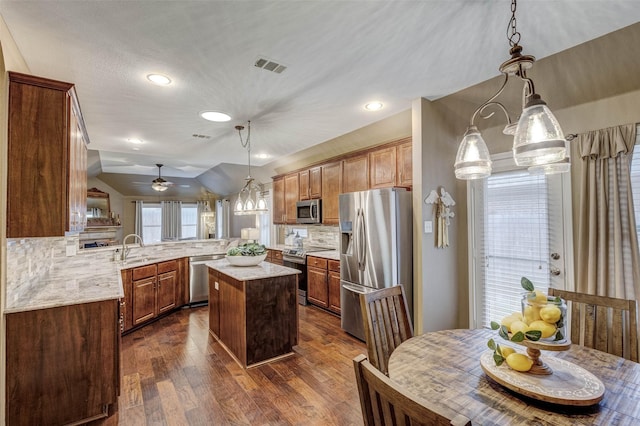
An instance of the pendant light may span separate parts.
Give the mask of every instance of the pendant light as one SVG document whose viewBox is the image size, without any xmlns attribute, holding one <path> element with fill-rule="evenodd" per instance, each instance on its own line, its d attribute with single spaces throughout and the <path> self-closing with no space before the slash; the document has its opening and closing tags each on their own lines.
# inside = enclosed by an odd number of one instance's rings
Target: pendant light
<svg viewBox="0 0 640 426">
<path fill-rule="evenodd" d="M 268 212 L 267 204 L 262 194 L 262 188 L 251 175 L 251 166 L 250 121 L 248 121 L 248 128 L 246 141 L 243 141 L 242 134 L 243 126 L 239 125 L 235 127 L 239 135 L 242 147 L 247 149 L 248 155 L 248 174 L 245 180 L 246 182 L 240 191 L 234 205 L 234 215 L 248 215 L 263 214 Z"/>
<path fill-rule="evenodd" d="M 491 175 L 491 165 L 490 154 L 482 137 L 475 124 L 475 118 L 479 114 L 485 119 L 492 117 L 493 113 L 482 115 L 488 107 L 496 107 L 506 115 L 507 124 L 502 133 L 514 135 L 513 152 L 515 163 L 520 166 L 532 167 L 531 173 L 554 173 L 568 170 L 568 148 L 558 121 L 546 104 L 535 91 L 533 81 L 526 76 L 526 70 L 530 69 L 535 61 L 534 56 L 522 54 L 522 48 L 519 44 L 520 34 L 516 28 L 516 0 L 512 0 L 511 7 L 512 14 L 507 29 L 511 58 L 498 67 L 504 78 L 502 85 L 496 93 L 475 110 L 459 147 L 454 166 L 457 179 L 480 179 Z M 512 123 L 509 115 L 503 104 L 494 100 L 504 91 L 510 76 L 518 76 L 524 83 L 522 101 L 523 108 L 518 123 Z M 556 167 L 547 165 L 561 163 Z"/>
</svg>

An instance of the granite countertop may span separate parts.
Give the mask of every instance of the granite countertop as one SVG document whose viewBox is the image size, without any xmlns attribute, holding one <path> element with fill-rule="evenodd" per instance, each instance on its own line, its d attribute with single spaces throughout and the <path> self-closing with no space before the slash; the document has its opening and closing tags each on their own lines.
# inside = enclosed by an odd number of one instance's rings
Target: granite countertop
<svg viewBox="0 0 640 426">
<path fill-rule="evenodd" d="M 113 261 L 113 252 L 117 247 L 113 247 L 106 253 L 88 251 L 75 256 L 58 259 L 49 266 L 47 273 L 27 285 L 17 285 L 7 282 L 5 313 L 12 313 L 123 298 L 124 292 L 120 270 L 181 258 L 200 255 L 223 254 L 227 253 L 219 248 L 203 246 L 197 243 L 192 245 L 176 243 L 172 245 L 166 244 L 159 250 L 152 247 L 134 247 L 128 257 L 127 262 Z"/>
<path fill-rule="evenodd" d="M 209 267 L 218 271 L 219 272 L 239 281 L 247 281 L 256 280 L 274 277 L 292 275 L 300 273 L 302 272 L 297 269 L 291 268 L 267 262 L 262 262 L 256 266 L 250 266 L 244 267 L 231 265 L 226 259 L 220 259 L 207 262 L 205 264 Z"/>
<path fill-rule="evenodd" d="M 340 260 L 340 255 L 338 251 L 339 250 L 327 250 L 325 251 L 311 252 L 307 253 L 307 256 L 311 256 L 329 259 L 332 260 Z"/>
</svg>

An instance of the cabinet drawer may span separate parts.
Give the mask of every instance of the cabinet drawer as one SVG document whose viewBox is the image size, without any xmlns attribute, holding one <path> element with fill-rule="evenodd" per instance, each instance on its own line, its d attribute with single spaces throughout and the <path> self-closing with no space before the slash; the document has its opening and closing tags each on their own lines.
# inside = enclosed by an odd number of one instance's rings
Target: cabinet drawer
<svg viewBox="0 0 640 426">
<path fill-rule="evenodd" d="M 278 250 L 273 250 L 272 255 L 272 259 L 274 260 L 278 260 L 282 261 L 283 259 L 283 255 L 282 251 Z"/>
<path fill-rule="evenodd" d="M 331 271 L 339 272 L 340 270 L 340 261 L 336 260 L 328 260 L 328 270 Z"/>
<path fill-rule="evenodd" d="M 153 265 L 149 265 L 138 267 L 133 269 L 132 275 L 132 279 L 135 281 L 146 278 L 151 277 L 156 275 L 156 266 L 154 263 Z"/>
<path fill-rule="evenodd" d="M 316 257 L 308 256 L 307 259 L 307 265 L 310 266 L 323 269 L 327 269 L 327 259 Z"/>
<path fill-rule="evenodd" d="M 167 272 L 176 271 L 178 268 L 178 264 L 177 260 L 169 260 L 171 261 L 162 262 L 157 264 L 157 273 L 160 274 Z"/>
</svg>

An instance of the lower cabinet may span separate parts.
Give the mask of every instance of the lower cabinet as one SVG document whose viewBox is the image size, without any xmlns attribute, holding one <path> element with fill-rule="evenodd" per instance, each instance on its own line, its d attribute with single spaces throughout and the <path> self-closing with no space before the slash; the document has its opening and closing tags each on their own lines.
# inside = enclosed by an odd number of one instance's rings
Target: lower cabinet
<svg viewBox="0 0 640 426">
<path fill-rule="evenodd" d="M 267 257 L 265 260 L 268 262 L 276 264 L 283 265 L 283 254 L 281 250 L 269 249 L 267 251 Z"/>
<path fill-rule="evenodd" d="M 338 314 L 341 314 L 340 297 L 340 267 L 339 261 L 311 256 L 307 256 L 307 282 L 308 290 L 307 297 L 309 302 Z"/>
<path fill-rule="evenodd" d="M 170 311 L 187 303 L 188 299 L 188 272 L 187 257 L 164 262 L 123 270 L 122 275 L 125 295 L 124 332 L 153 320 L 160 315 Z"/>
<path fill-rule="evenodd" d="M 112 416 L 117 409 L 117 401 L 120 390 L 120 345 L 119 300 L 102 301 L 8 314 L 6 318 L 6 425 L 60 425 L 84 423 Z"/>
</svg>

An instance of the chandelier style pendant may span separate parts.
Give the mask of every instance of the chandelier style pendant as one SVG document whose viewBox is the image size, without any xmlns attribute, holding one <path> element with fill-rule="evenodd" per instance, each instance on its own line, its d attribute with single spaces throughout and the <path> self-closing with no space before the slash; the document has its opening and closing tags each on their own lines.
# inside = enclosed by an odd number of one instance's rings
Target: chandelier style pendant
<svg viewBox="0 0 640 426">
<path fill-rule="evenodd" d="M 262 188 L 251 175 L 251 168 L 250 121 L 248 121 L 248 129 L 246 142 L 243 140 L 241 131 L 244 129 L 244 126 L 239 125 L 235 127 L 238 131 L 242 147 L 247 149 L 248 155 L 248 174 L 245 180 L 246 182 L 240 191 L 234 206 L 234 215 L 248 215 L 263 214 L 268 212 L 267 203 L 262 194 Z"/>
<path fill-rule="evenodd" d="M 532 173 L 555 173 L 569 170 L 568 147 L 557 119 L 535 90 L 533 81 L 526 76 L 526 71 L 532 67 L 535 59 L 532 55 L 522 55 L 522 48 L 519 44 L 521 34 L 517 31 L 515 14 L 517 6 L 516 0 L 512 0 L 511 9 L 512 14 L 507 30 L 511 57 L 498 68 L 504 76 L 503 84 L 495 94 L 477 108 L 472 115 L 470 123 L 458 149 L 454 166 L 457 179 L 479 179 L 487 177 L 491 174 L 491 158 L 485 142 L 475 124 L 475 118 L 479 113 L 483 119 L 491 118 L 493 112 L 483 116 L 484 111 L 490 107 L 496 107 L 505 114 L 508 123 L 502 133 L 514 135 L 513 152 L 515 163 L 519 166 L 527 166 Z M 512 123 L 509 115 L 503 104 L 494 100 L 504 91 L 510 76 L 518 76 L 524 83 L 522 101 L 522 111 L 518 123 Z"/>
</svg>

